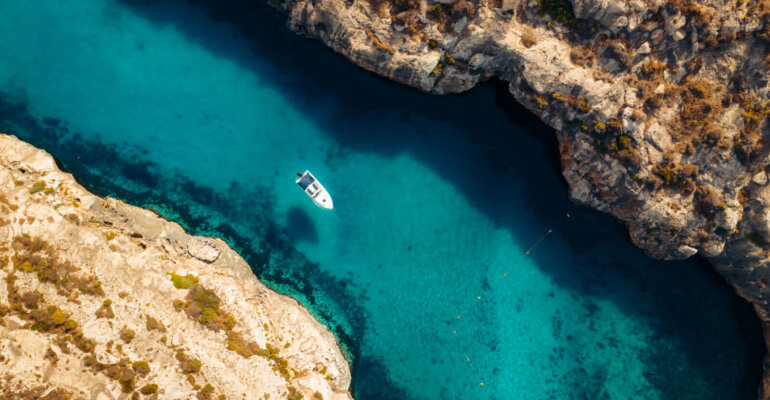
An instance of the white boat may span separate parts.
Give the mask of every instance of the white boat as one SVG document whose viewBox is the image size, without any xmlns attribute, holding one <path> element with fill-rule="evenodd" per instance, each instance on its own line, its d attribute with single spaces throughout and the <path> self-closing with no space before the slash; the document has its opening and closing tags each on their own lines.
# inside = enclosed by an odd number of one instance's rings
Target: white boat
<svg viewBox="0 0 770 400">
<path fill-rule="evenodd" d="M 328 192 L 323 186 L 307 169 L 304 173 L 296 173 L 299 176 L 296 182 L 313 201 L 318 206 L 325 209 L 333 210 L 333 202 L 331 197 Z"/>
</svg>

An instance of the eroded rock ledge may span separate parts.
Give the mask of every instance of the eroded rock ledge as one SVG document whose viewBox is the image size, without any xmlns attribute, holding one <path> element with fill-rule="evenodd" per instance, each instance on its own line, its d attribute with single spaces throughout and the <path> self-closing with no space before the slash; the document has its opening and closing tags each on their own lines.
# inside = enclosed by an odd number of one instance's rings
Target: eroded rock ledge
<svg viewBox="0 0 770 400">
<path fill-rule="evenodd" d="M 189 236 L 182 228 L 150 212 L 113 199 L 102 199 L 87 192 L 68 174 L 59 171 L 50 155 L 10 136 L 0 134 L 0 317 L 0 398 L 29 399 L 116 399 L 120 398 L 207 399 L 349 399 L 350 370 L 332 335 L 294 300 L 271 291 L 258 281 L 244 261 L 221 240 Z"/>
<path fill-rule="evenodd" d="M 770 345 L 770 302 L 770 180 L 770 128 L 767 123 L 770 57 L 770 0 L 413 0 L 272 0 L 270 4 L 288 14 L 288 26 L 298 33 L 317 38 L 362 67 L 424 91 L 439 94 L 464 91 L 493 75 L 510 82 L 509 90 L 516 99 L 557 130 L 564 173 L 574 200 L 611 214 L 627 224 L 633 242 L 656 259 L 683 259 L 699 253 L 708 259 L 756 309 L 765 326 L 766 340 Z M 770 398 L 770 377 L 766 372 L 760 398 Z"/>
</svg>

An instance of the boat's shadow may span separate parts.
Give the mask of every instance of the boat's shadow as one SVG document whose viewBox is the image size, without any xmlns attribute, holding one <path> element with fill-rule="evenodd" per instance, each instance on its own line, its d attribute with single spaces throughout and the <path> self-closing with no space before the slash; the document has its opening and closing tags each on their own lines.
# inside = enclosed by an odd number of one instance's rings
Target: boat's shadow
<svg viewBox="0 0 770 400">
<path fill-rule="evenodd" d="M 290 237 L 297 241 L 306 241 L 312 243 L 318 243 L 318 234 L 315 225 L 309 215 L 301 207 L 293 206 L 288 211 L 286 215 L 286 229 Z"/>
</svg>

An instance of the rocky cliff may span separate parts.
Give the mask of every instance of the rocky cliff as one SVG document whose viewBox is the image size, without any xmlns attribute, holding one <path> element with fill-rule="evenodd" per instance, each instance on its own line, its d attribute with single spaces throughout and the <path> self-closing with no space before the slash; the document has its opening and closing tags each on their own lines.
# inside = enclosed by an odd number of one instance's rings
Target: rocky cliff
<svg viewBox="0 0 770 400">
<path fill-rule="evenodd" d="M 246 263 L 221 240 L 187 235 L 179 226 L 154 214 L 113 199 L 102 199 L 88 193 L 68 174 L 59 171 L 50 155 L 10 136 L 0 135 L 0 342 L 0 399 L 269 399 L 349 399 L 350 371 L 332 335 L 294 300 L 271 291 L 258 281 Z"/>
<path fill-rule="evenodd" d="M 682 259 L 701 253 L 733 284 L 739 294 L 754 304 L 767 332 L 770 321 L 768 297 L 770 278 L 770 163 L 768 83 L 770 63 L 770 0 L 348 0 L 272 0 L 272 5 L 288 14 L 288 24 L 295 32 L 316 37 L 360 66 L 394 80 L 437 95 L 463 91 L 492 76 L 508 81 L 512 96 L 557 130 L 564 173 L 574 200 L 611 214 L 626 223 L 634 243 L 658 259 Z M 766 373 L 760 398 L 770 398 L 770 376 Z"/>
</svg>

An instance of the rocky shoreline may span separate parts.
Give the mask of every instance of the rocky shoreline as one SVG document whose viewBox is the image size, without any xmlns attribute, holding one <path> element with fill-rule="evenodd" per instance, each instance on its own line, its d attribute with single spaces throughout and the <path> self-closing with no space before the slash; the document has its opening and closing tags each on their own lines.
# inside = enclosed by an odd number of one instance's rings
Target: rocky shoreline
<svg viewBox="0 0 770 400">
<path fill-rule="evenodd" d="M 770 1 L 612 0 L 288 0 L 269 2 L 286 15 L 291 30 L 319 40 L 363 68 L 426 92 L 440 94 L 461 92 L 494 75 L 509 83 L 509 91 L 516 99 L 557 131 L 563 170 L 573 200 L 615 216 L 627 225 L 632 241 L 656 259 L 681 259 L 701 254 L 733 285 L 738 293 L 753 304 L 764 325 L 766 343 L 770 346 L 770 303 L 768 299 L 770 276 L 770 128 L 766 118 L 770 110 Z M 765 358 L 765 376 L 758 398 L 770 399 L 770 358 Z"/>
<path fill-rule="evenodd" d="M 149 212 L 114 199 L 102 199 L 87 192 L 70 175 L 59 171 L 50 155 L 9 135 L 0 135 L 0 273 L 4 281 L 0 291 L 0 397 L 17 399 L 160 398 L 234 399 L 239 398 L 350 399 L 350 369 L 332 334 L 293 299 L 268 290 L 254 275 L 244 260 L 219 239 L 190 236 L 178 225 Z"/>
</svg>

